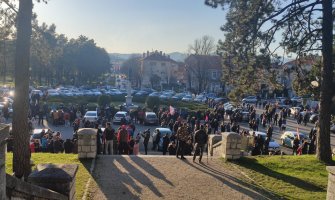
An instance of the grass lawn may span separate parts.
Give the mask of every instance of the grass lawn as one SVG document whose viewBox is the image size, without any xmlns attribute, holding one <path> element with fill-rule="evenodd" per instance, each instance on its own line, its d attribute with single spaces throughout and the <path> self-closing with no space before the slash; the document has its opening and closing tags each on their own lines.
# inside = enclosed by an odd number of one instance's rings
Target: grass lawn
<svg viewBox="0 0 335 200">
<path fill-rule="evenodd" d="M 85 187 L 88 180 L 91 176 L 89 172 L 89 169 L 91 165 L 91 161 L 90 159 L 84 160 L 79 160 L 77 154 L 62 154 L 40 153 L 33 153 L 32 156 L 32 160 L 34 161 L 35 165 L 42 163 L 66 164 L 78 164 L 79 168 L 76 177 L 76 199 L 81 199 L 84 194 Z M 11 153 L 7 153 L 6 156 L 6 171 L 9 175 L 13 173 L 12 164 L 12 160 L 13 154 Z"/>
<path fill-rule="evenodd" d="M 326 166 L 318 161 L 316 159 L 314 155 L 306 155 L 302 156 L 268 156 L 246 157 L 242 158 L 238 161 L 231 164 L 235 165 L 252 179 L 253 184 L 260 186 L 269 191 L 279 198 L 290 199 L 326 199 L 328 178 L 328 174 L 326 170 Z"/>
</svg>

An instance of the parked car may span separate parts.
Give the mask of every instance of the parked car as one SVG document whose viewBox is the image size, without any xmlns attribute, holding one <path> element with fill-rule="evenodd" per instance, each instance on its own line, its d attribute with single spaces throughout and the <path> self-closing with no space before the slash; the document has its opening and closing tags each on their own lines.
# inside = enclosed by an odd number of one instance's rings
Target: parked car
<svg viewBox="0 0 335 200">
<path fill-rule="evenodd" d="M 249 96 L 247 97 L 243 99 L 242 98 L 242 103 L 256 103 L 257 101 L 257 97 L 255 96 Z"/>
<path fill-rule="evenodd" d="M 172 131 L 168 128 L 156 128 L 153 133 L 152 136 L 154 140 L 156 139 L 157 135 L 157 130 L 159 130 L 160 134 L 160 140 L 158 144 L 158 151 L 162 151 L 163 147 L 163 136 L 167 135 L 166 134 L 170 137 L 172 135 Z"/>
<path fill-rule="evenodd" d="M 158 119 L 157 115 L 153 112 L 145 112 L 144 125 L 155 124 L 153 125 L 158 125 L 159 120 Z"/>
<path fill-rule="evenodd" d="M 199 95 L 195 97 L 194 102 L 197 102 L 202 103 L 206 102 L 206 97 L 203 95 Z"/>
<path fill-rule="evenodd" d="M 297 104 L 298 102 L 298 104 L 302 103 L 302 97 L 296 96 L 291 98 L 292 103 Z"/>
<path fill-rule="evenodd" d="M 292 116 L 296 115 L 301 112 L 302 108 L 300 107 L 292 107 L 290 108 L 291 112 L 291 115 L 294 115 Z"/>
<path fill-rule="evenodd" d="M 161 92 L 154 92 L 148 95 L 151 97 L 159 97 L 161 94 Z"/>
<path fill-rule="evenodd" d="M 187 94 L 183 93 L 178 93 L 170 98 L 173 100 L 182 100 L 182 98 Z"/>
<path fill-rule="evenodd" d="M 335 124 L 332 124 L 330 128 L 330 132 L 335 134 Z"/>
<path fill-rule="evenodd" d="M 294 139 L 297 135 L 297 132 L 293 131 L 285 131 L 281 136 L 282 145 L 285 146 L 292 148 L 293 148 L 293 143 Z M 302 133 L 299 133 L 300 142 L 300 144 L 303 139 L 305 140 L 307 139 L 308 141 L 308 137 L 306 137 L 306 135 Z"/>
<path fill-rule="evenodd" d="M 97 111 L 87 111 L 84 116 L 84 120 L 87 121 L 85 120 L 92 122 L 96 122 L 98 120 L 98 116 Z"/>
<path fill-rule="evenodd" d="M 271 139 L 269 143 L 269 147 L 268 150 L 274 154 L 280 154 L 280 150 L 281 150 L 280 146 L 275 140 Z M 265 142 L 266 138 L 266 133 L 258 131 L 255 131 L 255 135 L 257 136 L 260 135 L 263 139 Z"/>
<path fill-rule="evenodd" d="M 193 99 L 192 95 L 189 94 L 187 95 L 182 98 L 182 101 L 189 102 L 193 101 Z"/>
<path fill-rule="evenodd" d="M 127 124 L 130 120 L 130 117 L 128 113 L 128 112 L 123 111 L 119 111 L 114 115 L 113 120 L 113 122 L 114 124 L 121 123 L 122 118 L 124 118 L 126 121 Z"/>
<path fill-rule="evenodd" d="M 224 98 L 220 97 L 219 98 L 215 98 L 214 101 L 216 103 L 226 103 L 230 100 L 228 98 Z"/>
<path fill-rule="evenodd" d="M 309 119 L 309 120 L 311 123 L 315 123 L 318 119 L 319 118 L 319 114 L 314 113 L 314 114 L 311 115 Z"/>
</svg>

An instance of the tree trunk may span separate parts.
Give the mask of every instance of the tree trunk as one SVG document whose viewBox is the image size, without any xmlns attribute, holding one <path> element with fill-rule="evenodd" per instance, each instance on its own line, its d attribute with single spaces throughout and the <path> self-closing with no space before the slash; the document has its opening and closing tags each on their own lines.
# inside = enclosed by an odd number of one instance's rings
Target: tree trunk
<svg viewBox="0 0 335 200">
<path fill-rule="evenodd" d="M 13 161 L 13 169 L 15 176 L 19 178 L 23 177 L 27 178 L 31 171 L 30 164 L 29 136 L 28 125 L 28 114 L 29 104 L 28 100 L 29 90 L 29 76 L 30 54 L 30 43 L 32 31 L 31 23 L 32 15 L 32 0 L 19 0 L 19 10 L 17 20 L 17 36 L 15 60 L 15 89 L 13 120 L 13 134 L 14 138 Z"/>
<path fill-rule="evenodd" d="M 322 3 L 323 8 L 322 33 L 322 47 L 323 65 L 321 75 L 320 106 L 319 127 L 317 137 L 317 150 L 316 155 L 319 160 L 326 163 L 330 163 L 332 159 L 331 155 L 330 138 L 330 124 L 331 114 L 330 112 L 332 97 L 334 93 L 333 86 L 333 64 L 332 59 L 333 45 L 333 27 L 332 4 L 332 0 L 323 0 Z"/>
<path fill-rule="evenodd" d="M 3 57 L 4 55 L 3 60 L 3 65 L 4 63 L 3 67 L 4 65 L 3 74 L 3 85 L 6 85 L 6 80 L 7 70 L 7 66 L 6 55 L 7 57 L 6 52 L 6 38 L 4 38 L 3 45 L 4 50 L 3 53 Z"/>
</svg>

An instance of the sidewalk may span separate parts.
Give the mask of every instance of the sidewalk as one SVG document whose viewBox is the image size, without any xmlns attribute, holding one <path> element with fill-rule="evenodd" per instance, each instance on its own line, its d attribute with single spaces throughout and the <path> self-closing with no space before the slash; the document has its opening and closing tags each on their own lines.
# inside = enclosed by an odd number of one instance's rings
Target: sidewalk
<svg viewBox="0 0 335 200">
<path fill-rule="evenodd" d="M 203 158 L 203 164 L 193 163 L 191 157 L 187 157 L 184 161 L 176 158 L 175 156 L 99 156 L 96 161 L 95 170 L 93 175 L 94 179 L 89 190 L 89 199 L 118 199 L 122 200 L 143 199 L 171 199 L 175 200 L 182 199 L 205 199 L 209 200 L 236 199 L 269 199 L 252 185 L 243 180 L 244 177 L 239 173 L 229 169 L 229 165 L 225 164 L 221 159 L 217 158 L 209 159 L 209 164 L 207 164 L 206 157 Z"/>
</svg>

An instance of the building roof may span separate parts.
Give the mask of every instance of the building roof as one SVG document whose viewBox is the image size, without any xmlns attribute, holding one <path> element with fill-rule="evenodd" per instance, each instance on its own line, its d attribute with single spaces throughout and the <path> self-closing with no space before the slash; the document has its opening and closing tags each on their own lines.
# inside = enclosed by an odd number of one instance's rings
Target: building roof
<svg viewBox="0 0 335 200">
<path fill-rule="evenodd" d="M 167 62 L 178 63 L 172 59 L 168 56 L 164 54 L 160 51 L 161 52 L 156 51 L 155 52 L 151 52 L 144 55 L 146 56 L 141 59 L 141 60 L 146 61 L 163 61 Z"/>
<path fill-rule="evenodd" d="M 198 62 L 202 63 L 203 66 L 209 69 L 221 69 L 222 65 L 221 62 L 221 58 L 219 56 L 213 55 L 196 55 L 192 54 L 185 59 L 185 63 L 189 63 Z"/>
</svg>

